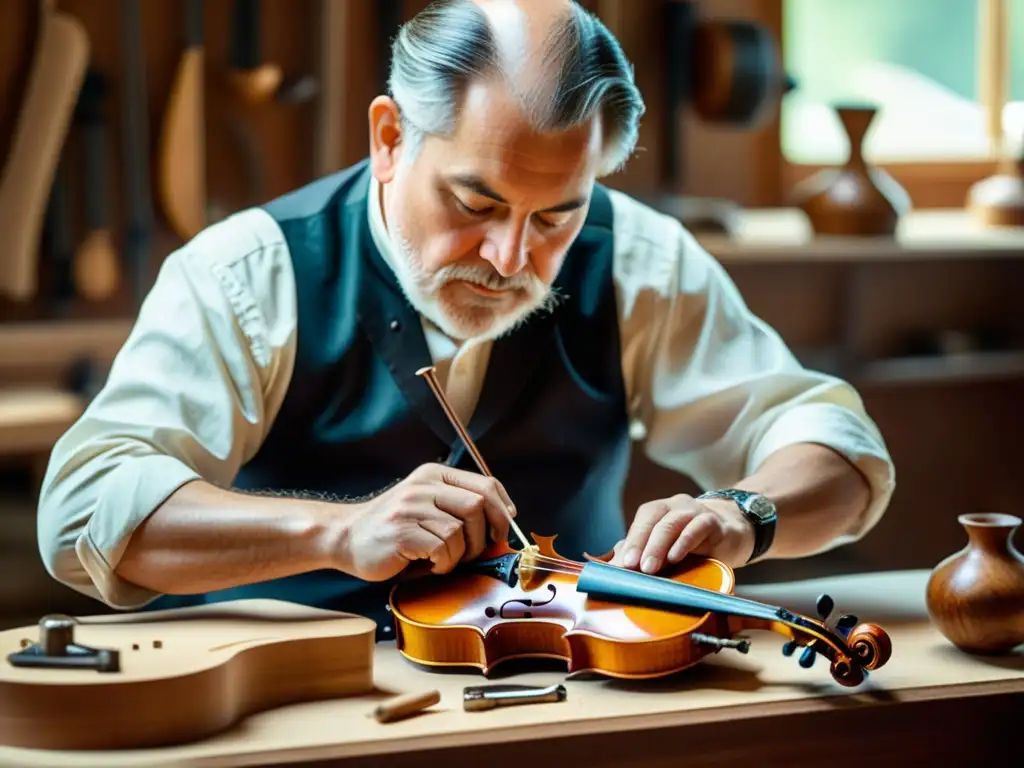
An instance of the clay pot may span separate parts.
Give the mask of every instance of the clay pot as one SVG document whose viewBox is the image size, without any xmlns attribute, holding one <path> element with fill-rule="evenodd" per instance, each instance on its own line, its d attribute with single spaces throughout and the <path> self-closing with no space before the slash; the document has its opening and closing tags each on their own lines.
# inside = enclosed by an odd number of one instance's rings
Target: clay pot
<svg viewBox="0 0 1024 768">
<path fill-rule="evenodd" d="M 908 194 L 887 172 L 868 165 L 864 158 L 863 147 L 866 134 L 877 113 L 877 108 L 869 105 L 837 105 L 835 110 L 849 140 L 850 150 L 849 159 L 843 167 L 825 169 L 798 186 L 794 193 L 798 205 L 806 214 L 815 233 L 820 235 L 871 236 L 891 236 L 895 234 L 900 217 L 910 210 L 911 202 Z"/>
<path fill-rule="evenodd" d="M 933 570 L 926 587 L 926 604 L 932 620 L 945 637 L 963 651 L 980 654 L 1006 653 L 1024 642 L 1024 558 L 1012 543 L 1013 534 L 1022 523 L 1020 518 L 1006 514 L 966 514 L 958 517 L 959 523 L 967 530 L 968 542 L 965 548 L 941 561 Z"/>
</svg>

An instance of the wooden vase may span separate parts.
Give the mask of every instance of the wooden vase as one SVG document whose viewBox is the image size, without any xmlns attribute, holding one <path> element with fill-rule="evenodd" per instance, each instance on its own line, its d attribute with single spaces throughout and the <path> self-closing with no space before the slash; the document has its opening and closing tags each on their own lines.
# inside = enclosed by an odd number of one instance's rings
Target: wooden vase
<svg viewBox="0 0 1024 768">
<path fill-rule="evenodd" d="M 963 651 L 979 654 L 996 654 L 1008 652 L 1024 642 L 1024 558 L 1013 545 L 1012 536 L 1022 522 L 1020 518 L 1006 514 L 965 514 L 957 518 L 966 531 L 969 539 L 964 549 L 948 557 L 935 566 L 926 587 L 926 604 L 932 620 L 945 637 Z"/>
<path fill-rule="evenodd" d="M 877 113 L 877 108 L 869 105 L 837 105 L 835 110 L 848 139 L 850 148 L 849 158 L 844 166 L 822 170 L 795 190 L 799 206 L 807 216 L 815 233 L 821 235 L 868 236 L 891 236 L 895 234 L 900 217 L 912 208 L 909 195 L 886 171 L 868 165 L 862 153 L 865 137 Z"/>
<path fill-rule="evenodd" d="M 1018 159 L 1004 158 L 1000 163 L 997 173 L 974 184 L 969 190 L 966 207 L 980 224 L 987 227 L 1024 227 L 1024 151 Z"/>
</svg>

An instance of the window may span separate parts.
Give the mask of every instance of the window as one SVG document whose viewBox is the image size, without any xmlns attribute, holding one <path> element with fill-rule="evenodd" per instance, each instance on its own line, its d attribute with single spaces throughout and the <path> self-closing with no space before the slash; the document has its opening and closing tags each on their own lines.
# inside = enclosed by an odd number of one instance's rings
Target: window
<svg viewBox="0 0 1024 768">
<path fill-rule="evenodd" d="M 830 104 L 844 101 L 875 104 L 879 110 L 863 146 L 868 162 L 929 164 L 986 161 L 993 157 L 979 85 L 984 67 L 980 37 L 983 0 L 783 0 L 783 52 L 786 68 L 797 82 L 797 89 L 785 97 L 780 118 L 782 153 L 788 163 L 809 165 L 842 163 L 847 157 L 848 143 Z M 1018 156 L 1024 151 L 1024 0 L 1006 0 L 1009 19 L 1007 87 L 1002 119 L 1006 151 Z"/>
</svg>

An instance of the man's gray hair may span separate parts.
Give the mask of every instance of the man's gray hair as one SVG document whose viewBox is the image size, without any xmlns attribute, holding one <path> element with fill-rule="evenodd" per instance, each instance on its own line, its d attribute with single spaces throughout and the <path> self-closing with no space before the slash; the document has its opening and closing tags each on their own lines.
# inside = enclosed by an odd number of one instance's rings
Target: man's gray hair
<svg viewBox="0 0 1024 768">
<path fill-rule="evenodd" d="M 424 134 L 450 137 L 455 130 L 464 91 L 471 80 L 495 76 L 501 77 L 518 98 L 533 128 L 542 132 L 572 129 L 600 115 L 605 145 L 603 159 L 597 175 L 604 176 L 619 170 L 634 152 L 645 104 L 633 80 L 633 70 L 616 39 L 599 19 L 573 1 L 570 12 L 548 33 L 541 66 L 549 68 L 555 78 L 543 78 L 531 89 L 525 89 L 508 69 L 514 61 L 507 51 L 503 52 L 488 17 L 473 0 L 438 0 L 401 27 L 392 44 L 389 92 L 401 111 L 405 139 L 413 157 Z M 537 62 L 527 62 L 523 66 L 535 66 Z"/>
</svg>

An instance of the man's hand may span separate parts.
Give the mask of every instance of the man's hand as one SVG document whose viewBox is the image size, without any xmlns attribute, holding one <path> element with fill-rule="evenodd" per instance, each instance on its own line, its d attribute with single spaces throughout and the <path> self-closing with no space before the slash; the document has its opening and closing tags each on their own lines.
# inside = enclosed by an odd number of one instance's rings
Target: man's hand
<svg viewBox="0 0 1024 768">
<path fill-rule="evenodd" d="M 725 499 L 703 500 L 699 501 L 688 495 L 678 495 L 670 498 L 646 503 L 640 506 L 625 539 L 616 544 L 610 563 L 651 574 L 658 572 L 666 565 L 678 563 L 689 553 L 704 555 L 718 559 L 735 568 L 746 563 L 754 549 L 754 528 L 732 500 Z"/>
<path fill-rule="evenodd" d="M 337 554 L 340 569 L 366 581 L 382 581 L 397 575 L 413 560 L 430 560 L 433 573 L 444 573 L 453 569 L 460 561 L 475 559 L 490 542 L 505 540 L 509 526 L 508 514 L 515 516 L 515 508 L 505 489 L 493 478 L 439 464 L 425 464 L 396 485 L 357 508 L 346 523 Z"/>
</svg>

